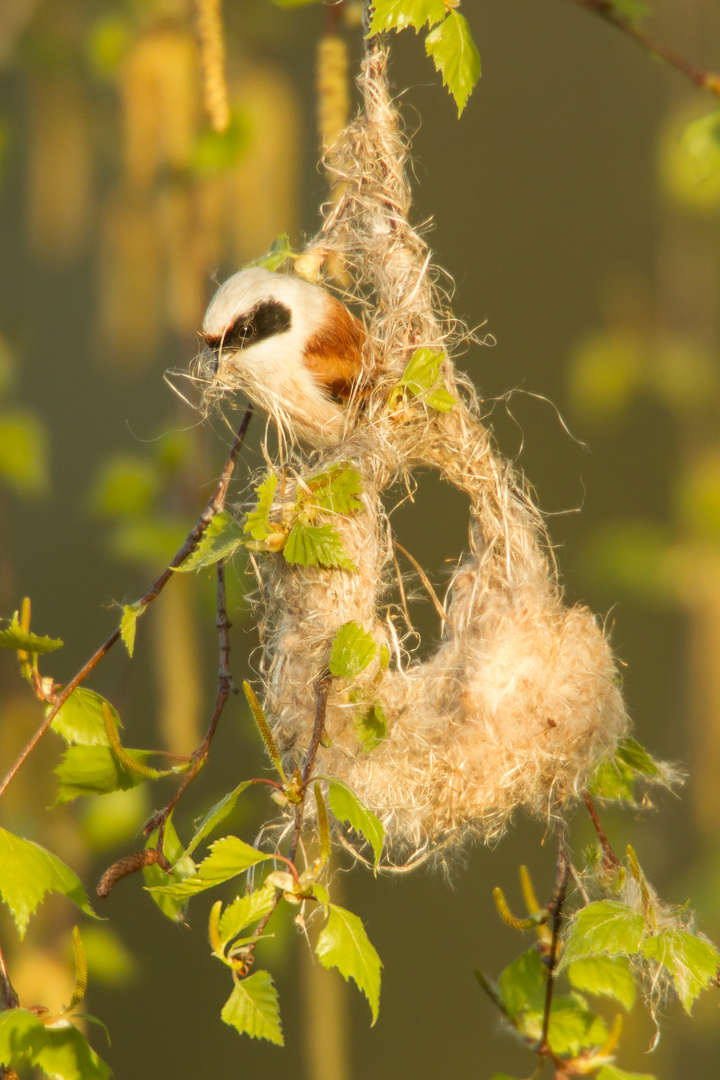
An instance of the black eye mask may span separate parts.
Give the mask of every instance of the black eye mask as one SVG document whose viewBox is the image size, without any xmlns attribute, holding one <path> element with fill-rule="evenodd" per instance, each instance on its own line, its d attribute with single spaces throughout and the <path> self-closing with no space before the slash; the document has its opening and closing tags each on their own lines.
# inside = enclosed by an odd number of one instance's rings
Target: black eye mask
<svg viewBox="0 0 720 1080">
<path fill-rule="evenodd" d="M 287 306 L 276 300 L 267 300 L 259 303 L 250 313 L 239 316 L 223 335 L 206 337 L 207 345 L 214 350 L 241 350 L 249 345 L 285 332 L 291 328 L 292 322 L 291 311 Z"/>
</svg>

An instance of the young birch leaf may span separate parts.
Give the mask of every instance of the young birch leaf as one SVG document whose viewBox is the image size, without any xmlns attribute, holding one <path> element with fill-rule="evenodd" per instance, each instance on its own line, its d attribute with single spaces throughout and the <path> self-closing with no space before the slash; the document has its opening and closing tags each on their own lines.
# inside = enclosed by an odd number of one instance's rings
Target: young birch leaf
<svg viewBox="0 0 720 1080">
<path fill-rule="evenodd" d="M 475 85 L 480 77 L 481 71 L 481 63 L 479 54 L 471 35 L 467 20 L 456 11 L 450 11 L 442 23 L 427 34 L 425 45 L 427 54 L 432 58 L 435 66 L 456 102 L 460 116 Z"/>
<path fill-rule="evenodd" d="M 348 466 L 329 471 L 310 478 L 306 482 L 312 494 L 308 495 L 303 489 L 298 489 L 298 503 L 317 507 L 332 513 L 349 514 L 363 510 L 363 504 L 357 496 L 361 494 L 363 490 L 361 478 L 355 469 Z"/>
<path fill-rule="evenodd" d="M 381 705 L 375 703 L 358 715 L 353 722 L 353 729 L 361 745 L 363 753 L 368 754 L 378 746 L 387 735 L 387 720 L 385 712 Z"/>
<path fill-rule="evenodd" d="M 142 615 L 146 609 L 146 605 L 134 604 L 124 606 L 120 624 L 120 631 L 122 640 L 125 645 L 130 657 L 133 658 L 137 619 Z"/>
<path fill-rule="evenodd" d="M 214 516 L 203 535 L 196 549 L 183 564 L 176 568 L 176 572 L 191 572 L 215 564 L 219 561 L 230 557 L 243 543 L 243 531 L 230 513 L 224 511 Z"/>
<path fill-rule="evenodd" d="M 652 777 L 657 777 L 661 775 L 661 769 L 646 750 L 634 738 L 628 737 L 620 741 L 616 754 L 616 759 L 637 774 Z"/>
<path fill-rule="evenodd" d="M 80 796 L 101 795 L 120 790 L 125 791 L 140 784 L 147 778 L 142 772 L 127 768 L 119 762 L 109 746 L 95 745 L 74 745 L 68 747 L 61 762 L 54 771 L 60 783 L 54 805 L 62 805 Z M 150 751 L 125 749 L 127 757 L 142 766 L 150 755 Z"/>
<path fill-rule="evenodd" d="M 264 1039 L 280 1046 L 284 1045 L 279 1012 L 278 997 L 270 974 L 265 971 L 257 971 L 251 975 L 237 981 L 230 997 L 222 1009 L 221 1018 L 227 1024 L 234 1027 L 241 1034 L 246 1034 L 253 1038 Z"/>
<path fill-rule="evenodd" d="M 259 889 L 245 895 L 239 896 L 225 908 L 218 921 L 218 933 L 222 947 L 238 935 L 243 929 L 267 915 L 272 909 L 275 902 L 276 889 L 270 884 L 265 884 Z"/>
<path fill-rule="evenodd" d="M 371 634 L 354 621 L 350 621 L 341 626 L 337 632 L 333 641 L 330 659 L 328 665 L 332 676 L 353 679 L 365 669 L 374 657 L 377 651 L 377 646 Z"/>
<path fill-rule="evenodd" d="M 604 1065 L 597 1074 L 596 1080 L 656 1080 L 655 1076 L 648 1074 L 639 1074 L 622 1070 L 613 1065 Z"/>
<path fill-rule="evenodd" d="M 156 864 L 143 868 L 143 876 L 152 900 L 166 917 L 176 922 L 183 922 L 184 910 L 187 902 L 186 898 L 177 899 L 154 890 L 153 886 L 164 886 L 171 882 L 182 882 L 196 873 L 196 865 L 190 856 L 186 854 L 176 831 L 171 814 L 166 823 L 163 844 L 163 853 L 172 865 L 172 870 L 169 874 Z M 146 849 L 157 847 L 158 829 L 147 838 Z"/>
<path fill-rule="evenodd" d="M 592 775 L 588 783 L 588 792 L 593 797 L 608 800 L 624 800 L 630 803 L 635 803 L 635 794 L 634 775 L 632 770 L 618 760 L 616 756 L 613 760 L 601 762 Z"/>
<path fill-rule="evenodd" d="M 88 915 L 97 917 L 91 907 L 82 884 L 76 874 L 56 856 L 38 844 L 21 838 L 0 828 L 0 895 L 11 911 L 22 940 L 30 918 L 49 891 L 62 893 Z"/>
<path fill-rule="evenodd" d="M 215 841 L 211 846 L 211 854 L 198 865 L 196 874 L 182 881 L 169 884 L 158 885 L 151 888 L 151 892 L 165 895 L 177 900 L 185 900 L 216 885 L 231 879 L 260 862 L 274 858 L 271 854 L 262 853 L 237 837 L 230 835 Z"/>
<path fill-rule="evenodd" d="M 511 1019 L 527 1009 L 535 1011 L 543 1008 L 546 989 L 546 968 L 537 949 L 531 948 L 505 968 L 498 981 L 498 991 Z"/>
<path fill-rule="evenodd" d="M 52 729 L 64 738 L 67 743 L 89 746 L 109 746 L 109 740 L 104 717 L 104 707 L 110 707 L 112 718 L 117 728 L 122 728 L 122 723 L 118 714 L 109 702 L 100 695 L 83 687 L 78 687 L 71 693 L 54 718 L 51 724 Z"/>
<path fill-rule="evenodd" d="M 636 994 L 635 980 L 628 961 L 625 957 L 610 957 L 601 955 L 571 962 L 566 969 L 570 983 L 575 989 L 599 996 L 612 998 L 620 1003 L 627 1012 L 632 1009 Z"/>
<path fill-rule="evenodd" d="M 284 557 L 289 564 L 321 566 L 327 568 L 339 568 L 357 572 L 356 567 L 347 554 L 340 536 L 332 524 L 312 526 L 298 522 L 291 530 L 284 549 Z"/>
<path fill-rule="evenodd" d="M 317 957 L 325 968 L 337 967 L 346 981 L 351 977 L 368 999 L 373 1017 L 373 1025 L 378 1018 L 382 962 L 368 938 L 361 920 L 357 916 L 343 908 L 331 904 L 328 922 L 319 935 L 315 951 Z"/>
<path fill-rule="evenodd" d="M 257 503 L 256 508 L 248 513 L 243 528 L 243 533 L 249 533 L 252 538 L 257 541 L 264 541 L 272 531 L 269 526 L 269 517 L 278 484 L 278 477 L 270 472 L 265 479 L 256 487 Z"/>
<path fill-rule="evenodd" d="M 548 1033 L 548 1042 L 553 1053 L 560 1057 L 575 1057 L 584 1050 L 595 1047 L 601 1047 L 607 1042 L 609 1035 L 608 1029 L 602 1019 L 580 1005 L 569 996 L 564 996 L 554 1000 L 551 1007 L 550 1022 Z"/>
<path fill-rule="evenodd" d="M 258 266 L 274 272 L 281 268 L 288 259 L 292 257 L 294 253 L 289 241 L 288 233 L 281 233 L 273 242 L 267 254 L 248 264 L 246 268 Z M 320 0 L 275 0 L 277 6 L 299 6 L 308 3 L 320 2 Z"/>
<path fill-rule="evenodd" d="M 445 19 L 447 8 L 444 0 L 375 0 L 369 36 L 392 30 L 397 31 L 412 27 L 417 31 L 426 25 L 433 25 Z"/>
<path fill-rule="evenodd" d="M 441 351 L 427 347 L 421 347 L 415 351 L 403 374 L 399 386 L 405 386 L 413 396 L 422 396 L 423 401 L 430 407 L 442 412 L 450 411 L 457 402 L 442 384 L 442 366 L 446 355 Z"/>
<path fill-rule="evenodd" d="M 23 630 L 20 625 L 18 614 L 16 611 L 11 620 L 7 620 L 8 625 L 0 629 L 0 648 L 5 648 L 38 654 L 48 653 L 57 649 L 63 645 L 63 641 L 45 636 L 39 636 Z"/>
<path fill-rule="evenodd" d="M 184 854 L 190 855 L 205 838 L 224 820 L 231 814 L 240 795 L 252 783 L 248 781 L 242 783 L 212 806 L 200 823 Z"/>
<path fill-rule="evenodd" d="M 381 857 L 384 839 L 384 828 L 379 818 L 365 807 L 354 794 L 343 782 L 336 780 L 328 780 L 328 801 L 333 814 L 338 821 L 347 822 L 351 828 L 362 835 L 372 847 L 375 859 L 375 866 L 377 866 Z"/>
<path fill-rule="evenodd" d="M 720 965 L 720 954 L 713 944 L 685 930 L 675 927 L 669 927 L 646 939 L 643 944 L 642 951 L 645 957 L 665 966 L 671 975 L 679 998 L 685 1011 L 690 1014 L 694 999 L 716 979 Z"/>
<path fill-rule="evenodd" d="M 7 1067 L 38 1066 L 46 1076 L 62 1080 L 109 1080 L 112 1076 L 111 1070 L 93 1051 L 80 1031 L 69 1023 L 54 1027 L 45 1026 L 39 1018 L 25 1009 L 11 1009 L 0 1014 L 0 1065 Z"/>
<path fill-rule="evenodd" d="M 589 903 L 575 915 L 570 925 L 560 966 L 564 968 L 570 961 L 598 955 L 615 956 L 636 954 L 640 949 L 642 940 L 645 934 L 645 920 L 643 914 L 624 904 L 609 899 Z"/>
</svg>

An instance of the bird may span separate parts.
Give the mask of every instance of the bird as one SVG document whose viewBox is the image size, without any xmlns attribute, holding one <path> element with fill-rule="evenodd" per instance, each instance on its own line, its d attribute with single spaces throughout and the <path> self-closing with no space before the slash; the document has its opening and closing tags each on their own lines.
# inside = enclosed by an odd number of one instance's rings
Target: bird
<svg viewBox="0 0 720 1080">
<path fill-rule="evenodd" d="M 255 267 L 239 271 L 223 283 L 212 298 L 203 319 L 201 335 L 215 385 L 223 390 L 242 390 L 252 402 L 268 412 L 290 436 L 316 449 L 337 445 L 344 435 L 344 410 L 364 371 L 363 356 L 367 335 L 362 322 L 325 289 L 292 275 Z"/>
</svg>

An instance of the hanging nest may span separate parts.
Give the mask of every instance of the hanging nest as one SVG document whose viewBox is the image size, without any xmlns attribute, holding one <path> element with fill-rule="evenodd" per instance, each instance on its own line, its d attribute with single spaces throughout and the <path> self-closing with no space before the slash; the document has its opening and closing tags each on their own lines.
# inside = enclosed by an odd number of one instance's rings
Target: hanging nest
<svg viewBox="0 0 720 1080">
<path fill-rule="evenodd" d="M 408 153 L 388 86 L 386 45 L 374 39 L 368 43 L 359 83 L 364 105 L 360 115 L 336 142 L 330 167 L 339 197 L 329 208 L 324 225 L 307 249 L 305 266 L 319 260 L 341 272 L 345 298 L 364 307 L 367 331 L 366 380 L 344 414 L 344 436 L 337 446 L 306 458 L 296 451 L 284 462 L 287 481 L 272 515 L 276 516 L 309 476 L 349 463 L 363 478 L 362 512 L 332 519 L 358 572 L 288 564 L 280 555 L 257 560 L 265 711 L 289 768 L 303 767 L 311 737 L 318 689 L 337 630 L 352 619 L 370 633 L 379 647 L 375 660 L 354 680 L 334 678 L 329 693 L 323 744 L 318 751 L 316 774 L 341 777 L 385 824 L 389 858 L 409 864 L 429 855 L 451 856 L 470 838 L 496 838 L 521 806 L 546 820 L 563 815 L 563 808 L 581 792 L 598 760 L 611 754 L 629 726 L 612 653 L 602 628 L 587 608 L 564 606 L 541 517 L 520 477 L 496 451 L 469 381 L 455 371 L 447 351 L 459 336 L 422 238 L 410 225 L 411 198 L 406 176 Z M 471 518 L 469 555 L 455 573 L 446 599 L 440 646 L 427 662 L 410 662 L 386 603 L 394 578 L 393 540 L 383 497 L 391 486 L 417 469 L 431 469 L 468 496 Z M 442 380 L 456 405 L 440 413 L 422 400 L 390 397 L 414 351 L 424 346 L 443 351 Z M 370 751 L 357 738 L 358 701 L 380 705 L 387 720 L 387 734 Z M 380 656 L 393 657 L 386 671 Z"/>
</svg>

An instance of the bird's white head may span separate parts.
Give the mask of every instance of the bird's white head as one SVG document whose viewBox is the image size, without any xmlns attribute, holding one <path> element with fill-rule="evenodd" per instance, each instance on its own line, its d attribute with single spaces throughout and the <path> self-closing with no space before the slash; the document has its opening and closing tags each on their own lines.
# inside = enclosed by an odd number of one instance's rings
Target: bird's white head
<svg viewBox="0 0 720 1080">
<path fill-rule="evenodd" d="M 291 435 L 314 446 L 335 445 L 343 435 L 343 408 L 363 370 L 363 347 L 367 336 L 360 321 L 324 289 L 292 276 L 253 267 L 235 274 L 219 288 L 206 311 L 201 334 L 213 360 L 215 386 L 223 390 L 240 390 L 267 412 Z"/>
</svg>

